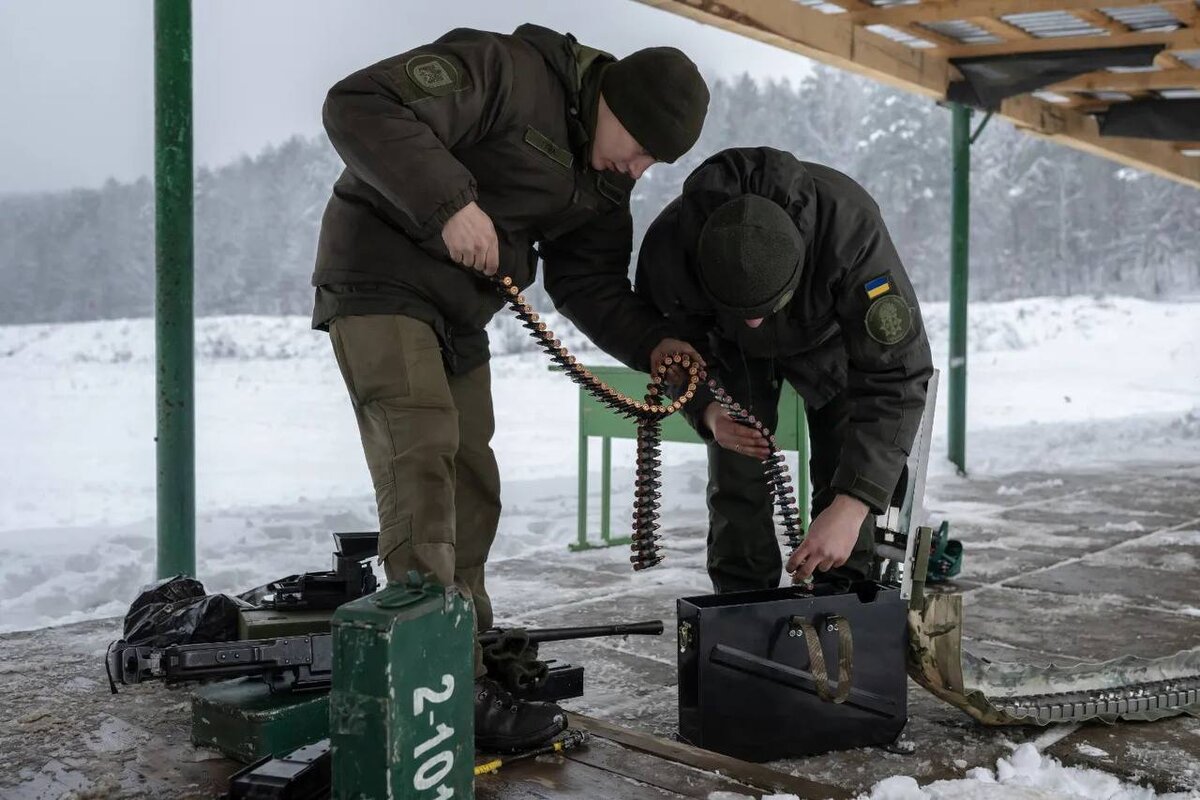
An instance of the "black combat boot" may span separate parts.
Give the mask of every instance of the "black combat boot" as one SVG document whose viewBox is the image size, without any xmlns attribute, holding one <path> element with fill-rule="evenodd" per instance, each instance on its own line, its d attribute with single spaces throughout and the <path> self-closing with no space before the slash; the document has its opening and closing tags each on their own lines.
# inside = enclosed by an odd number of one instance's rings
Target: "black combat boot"
<svg viewBox="0 0 1200 800">
<path fill-rule="evenodd" d="M 523 701 L 516 698 L 492 679 L 484 677 L 476 680 L 474 705 L 475 715 L 475 742 L 477 751 L 485 752 L 509 753 L 531 749 L 546 743 L 565 729 L 567 724 L 565 712 L 554 703 Z"/>
</svg>

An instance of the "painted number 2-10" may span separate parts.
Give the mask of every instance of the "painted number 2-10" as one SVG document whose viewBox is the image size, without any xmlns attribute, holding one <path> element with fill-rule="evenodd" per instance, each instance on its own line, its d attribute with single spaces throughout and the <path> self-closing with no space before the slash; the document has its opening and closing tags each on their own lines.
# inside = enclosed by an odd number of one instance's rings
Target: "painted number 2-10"
<svg viewBox="0 0 1200 800">
<path fill-rule="evenodd" d="M 455 730 L 444 723 L 436 723 L 435 709 L 428 709 L 428 723 L 433 729 L 432 735 L 413 749 L 414 763 L 419 764 L 414 774 L 413 786 L 419 793 L 436 788 L 435 800 L 448 800 L 454 796 L 454 789 L 440 784 L 450 772 L 454 763 L 454 752 L 452 743 L 443 749 L 438 747 L 451 740 Z M 442 689 L 437 691 L 422 686 L 413 691 L 413 716 L 419 718 L 426 713 L 426 705 L 436 706 L 445 702 L 453 695 L 455 683 L 452 674 L 442 675 Z"/>
</svg>

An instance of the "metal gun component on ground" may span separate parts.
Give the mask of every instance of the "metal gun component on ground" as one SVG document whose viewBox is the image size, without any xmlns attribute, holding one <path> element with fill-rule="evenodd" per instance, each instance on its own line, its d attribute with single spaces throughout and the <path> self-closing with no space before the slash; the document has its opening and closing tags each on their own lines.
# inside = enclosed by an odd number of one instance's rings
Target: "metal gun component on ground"
<svg viewBox="0 0 1200 800">
<path fill-rule="evenodd" d="M 333 669 L 333 636 L 327 633 L 268 639 L 155 647 L 131 645 L 119 640 L 110 645 L 106 659 L 107 674 L 117 683 L 134 684 L 149 680 L 162 680 L 167 683 L 234 678 L 250 676 L 259 677 L 275 692 L 321 691 L 329 688 Z M 578 639 L 633 635 L 662 635 L 664 622 L 656 620 L 646 622 L 530 630 L 522 632 L 530 643 L 545 643 Z M 547 679 L 543 685 L 522 694 L 525 699 L 554 700 L 580 696 L 583 691 L 583 667 L 550 661 Z M 505 633 L 505 629 L 493 629 L 479 633 L 480 644 L 486 646 L 495 642 Z"/>
<path fill-rule="evenodd" d="M 378 587 L 376 578 L 369 562 L 378 552 L 378 532 L 342 532 L 333 534 L 336 547 L 331 571 L 310 572 L 289 576 L 267 584 L 257 604 L 262 608 L 280 610 L 331 610 L 349 601 L 376 591 Z"/>
</svg>

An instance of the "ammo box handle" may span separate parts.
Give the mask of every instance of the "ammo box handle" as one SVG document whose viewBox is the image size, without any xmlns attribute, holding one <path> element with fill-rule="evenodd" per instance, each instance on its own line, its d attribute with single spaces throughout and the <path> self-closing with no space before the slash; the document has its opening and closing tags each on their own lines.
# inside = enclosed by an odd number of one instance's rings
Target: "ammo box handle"
<svg viewBox="0 0 1200 800">
<path fill-rule="evenodd" d="M 796 631 L 803 636 L 810 658 L 809 670 L 813 676 L 818 695 L 823 701 L 842 704 L 850 694 L 853 656 L 853 644 L 851 624 L 848 619 L 835 614 L 825 615 L 822 623 L 828 631 L 836 631 L 838 635 L 838 675 L 836 691 L 831 691 L 823 650 L 816 628 L 810 620 L 800 616 L 790 617 L 789 625 L 790 631 Z"/>
</svg>

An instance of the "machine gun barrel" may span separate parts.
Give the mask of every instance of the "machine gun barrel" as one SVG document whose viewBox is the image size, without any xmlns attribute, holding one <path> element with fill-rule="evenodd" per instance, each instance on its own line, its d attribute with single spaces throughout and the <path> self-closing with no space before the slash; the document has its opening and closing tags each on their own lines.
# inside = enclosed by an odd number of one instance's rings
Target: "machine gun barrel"
<svg viewBox="0 0 1200 800">
<path fill-rule="evenodd" d="M 526 630 L 530 643 L 552 642 L 588 638 L 630 635 L 661 635 L 664 631 L 664 622 L 659 620 L 634 623 L 608 625 L 538 629 Z M 481 645 L 486 646 L 495 642 L 503 635 L 506 629 L 491 629 L 479 633 L 478 638 Z"/>
</svg>

